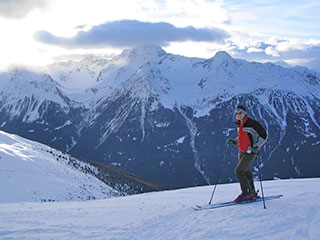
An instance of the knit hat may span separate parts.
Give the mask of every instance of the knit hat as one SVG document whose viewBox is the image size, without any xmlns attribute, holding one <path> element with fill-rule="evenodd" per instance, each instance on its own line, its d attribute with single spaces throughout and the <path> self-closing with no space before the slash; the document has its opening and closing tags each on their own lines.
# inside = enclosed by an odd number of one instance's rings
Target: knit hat
<svg viewBox="0 0 320 240">
<path fill-rule="evenodd" d="M 238 111 L 243 113 L 246 114 L 247 112 L 245 107 L 241 105 L 238 105 L 235 110 L 236 113 Z"/>
</svg>

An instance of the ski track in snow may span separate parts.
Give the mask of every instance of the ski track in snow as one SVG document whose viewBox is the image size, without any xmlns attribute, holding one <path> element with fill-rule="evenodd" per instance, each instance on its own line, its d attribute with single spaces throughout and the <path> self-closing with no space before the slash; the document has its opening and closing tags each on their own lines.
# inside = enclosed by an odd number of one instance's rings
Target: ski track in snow
<svg viewBox="0 0 320 240">
<path fill-rule="evenodd" d="M 212 210 L 194 211 L 191 207 L 197 204 L 207 204 L 212 191 L 212 186 L 189 188 L 171 191 L 157 192 L 104 200 L 80 202 L 29 203 L 16 203 L 0 204 L 0 239 L 115 239 L 119 240 L 136 239 L 142 240 L 147 239 L 161 240 L 168 239 L 192 239 L 196 240 L 217 239 L 257 239 L 261 240 L 280 239 L 298 240 L 303 239 L 318 240 L 320 236 L 320 201 L 319 178 L 315 179 L 303 179 L 268 181 L 264 182 L 265 195 L 284 194 L 283 198 L 266 202 L 267 209 L 263 209 L 262 202 L 235 206 Z M 213 202 L 227 201 L 234 198 L 239 191 L 239 184 L 227 184 L 218 186 Z"/>
</svg>

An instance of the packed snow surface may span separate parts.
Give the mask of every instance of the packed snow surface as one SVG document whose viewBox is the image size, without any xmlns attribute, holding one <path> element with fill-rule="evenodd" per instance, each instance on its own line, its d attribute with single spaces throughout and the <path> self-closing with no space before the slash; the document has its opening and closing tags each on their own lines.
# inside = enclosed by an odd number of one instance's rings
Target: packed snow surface
<svg viewBox="0 0 320 240">
<path fill-rule="evenodd" d="M 210 210 L 194 211 L 191 207 L 197 204 L 207 204 L 211 195 L 213 186 L 197 187 L 170 191 L 158 192 L 101 200 L 95 200 L 80 202 L 12 203 L 0 203 L 0 239 L 115 239 L 132 240 L 136 239 L 143 240 L 190 239 L 194 240 L 217 239 L 254 239 L 265 240 L 284 239 L 297 240 L 305 239 L 316 240 L 320 239 L 320 179 L 296 179 L 294 180 L 276 180 L 263 182 L 265 195 L 284 194 L 282 198 L 266 202 L 267 209 L 263 208 L 262 202 L 257 202 Z M 218 185 L 213 203 L 233 200 L 239 192 L 239 184 Z M 257 181 L 256 186 L 260 186 Z"/>
</svg>

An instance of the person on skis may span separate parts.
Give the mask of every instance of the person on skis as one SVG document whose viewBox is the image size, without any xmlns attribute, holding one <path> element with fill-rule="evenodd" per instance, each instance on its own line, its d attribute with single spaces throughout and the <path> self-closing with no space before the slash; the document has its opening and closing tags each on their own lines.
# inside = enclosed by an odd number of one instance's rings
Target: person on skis
<svg viewBox="0 0 320 240">
<path fill-rule="evenodd" d="M 239 152 L 238 153 L 238 163 L 234 171 L 237 178 L 240 184 L 242 193 L 233 201 L 237 203 L 245 201 L 254 201 L 257 197 L 257 193 L 254 186 L 253 175 L 251 171 L 251 166 L 256 156 L 260 149 L 267 139 L 267 135 L 266 131 L 259 122 L 253 119 L 248 116 L 246 108 L 242 105 L 238 105 L 235 110 L 236 119 L 236 123 L 238 126 L 237 132 L 239 136 L 235 139 L 229 138 L 227 140 L 227 144 L 234 146 L 238 145 Z"/>
</svg>

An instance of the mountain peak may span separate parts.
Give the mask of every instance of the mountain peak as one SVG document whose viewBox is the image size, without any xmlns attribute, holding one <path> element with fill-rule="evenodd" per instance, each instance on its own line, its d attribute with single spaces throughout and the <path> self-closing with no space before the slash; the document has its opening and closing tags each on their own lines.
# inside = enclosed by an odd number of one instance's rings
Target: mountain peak
<svg viewBox="0 0 320 240">
<path fill-rule="evenodd" d="M 130 58 L 138 58 L 151 59 L 161 57 L 167 54 L 160 46 L 153 44 L 145 44 L 147 45 L 143 45 L 133 48 L 124 50 L 122 54 L 120 55 Z"/>
<path fill-rule="evenodd" d="M 223 60 L 228 59 L 234 59 L 225 51 L 218 51 L 214 57 L 214 59 L 219 59 Z"/>
<path fill-rule="evenodd" d="M 213 67 L 217 67 L 219 66 L 225 62 L 230 62 L 234 60 L 226 51 L 218 51 L 215 55 L 215 56 L 207 60 L 205 60 L 205 65 L 208 66 Z"/>
</svg>

